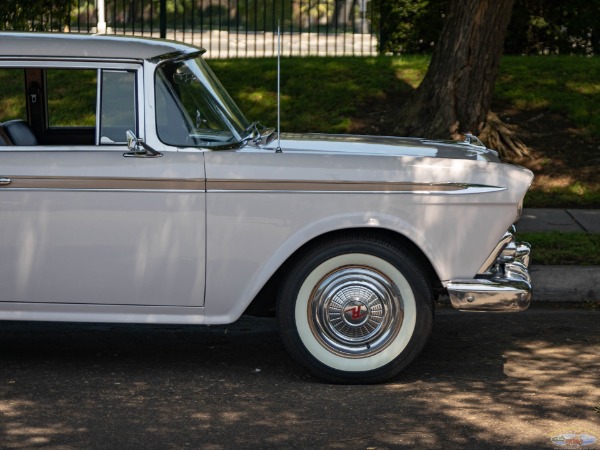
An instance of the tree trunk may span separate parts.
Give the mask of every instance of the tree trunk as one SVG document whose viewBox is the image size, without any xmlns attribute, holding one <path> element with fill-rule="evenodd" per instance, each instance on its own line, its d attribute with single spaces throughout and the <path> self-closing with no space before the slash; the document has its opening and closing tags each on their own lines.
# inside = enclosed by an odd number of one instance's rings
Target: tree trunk
<svg viewBox="0 0 600 450">
<path fill-rule="evenodd" d="M 511 16 L 514 0 L 449 0 L 448 13 L 436 48 L 433 53 L 429 68 L 422 83 L 400 110 L 396 132 L 403 135 L 416 135 L 431 138 L 450 138 L 458 139 L 464 133 L 480 134 L 484 129 L 490 109 L 494 86 L 503 49 L 505 35 Z"/>
<path fill-rule="evenodd" d="M 333 27 L 337 29 L 343 29 L 345 30 L 348 25 L 352 26 L 353 20 L 353 10 L 356 0 L 335 0 L 334 6 L 333 21 Z"/>
</svg>

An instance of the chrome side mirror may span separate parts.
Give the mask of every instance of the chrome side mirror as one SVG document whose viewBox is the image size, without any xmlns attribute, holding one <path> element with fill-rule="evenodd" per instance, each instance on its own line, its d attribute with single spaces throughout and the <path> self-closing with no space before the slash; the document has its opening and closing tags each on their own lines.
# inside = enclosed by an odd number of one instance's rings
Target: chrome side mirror
<svg viewBox="0 0 600 450">
<path fill-rule="evenodd" d="M 260 135 L 260 145 L 264 146 L 269 144 L 270 143 L 276 138 L 278 134 L 275 128 L 267 128 L 263 130 L 262 131 Z"/>
<path fill-rule="evenodd" d="M 154 158 L 163 156 L 162 153 L 155 150 L 148 145 L 144 143 L 143 139 L 138 138 L 133 131 L 129 130 L 126 132 L 127 146 L 130 151 L 123 154 L 124 157 L 135 157 Z"/>
</svg>

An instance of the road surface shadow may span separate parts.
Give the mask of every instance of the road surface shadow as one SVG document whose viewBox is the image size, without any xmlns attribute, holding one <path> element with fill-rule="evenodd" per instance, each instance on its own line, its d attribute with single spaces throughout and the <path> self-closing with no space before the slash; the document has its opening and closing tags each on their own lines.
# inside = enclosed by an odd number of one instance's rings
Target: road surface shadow
<svg viewBox="0 0 600 450">
<path fill-rule="evenodd" d="M 234 325 L 206 327 L 180 326 L 0 322 L 0 448 L 305 448 L 309 447 L 328 448 L 553 448 L 551 438 L 565 432 L 582 433 L 600 438 L 600 417 L 593 408 L 600 403 L 600 313 L 591 311 L 535 309 L 519 314 L 468 314 L 442 308 L 436 316 L 434 333 L 422 356 L 397 379 L 385 384 L 370 386 L 344 386 L 321 383 L 289 359 L 280 342 L 274 319 L 244 318 Z"/>
</svg>

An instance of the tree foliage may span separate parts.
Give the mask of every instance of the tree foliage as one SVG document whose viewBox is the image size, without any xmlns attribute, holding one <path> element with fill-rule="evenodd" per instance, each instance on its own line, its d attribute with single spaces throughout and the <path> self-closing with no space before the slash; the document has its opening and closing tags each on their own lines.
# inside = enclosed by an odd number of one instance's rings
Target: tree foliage
<svg viewBox="0 0 600 450">
<path fill-rule="evenodd" d="M 505 45 L 505 52 L 512 54 L 581 54 L 585 55 L 600 54 L 600 0 L 571 0 L 567 2 L 551 0 L 516 0 L 512 19 L 507 34 Z"/>
<path fill-rule="evenodd" d="M 566 54 L 595 55 L 600 54 L 600 23 L 598 16 L 600 9 L 600 0 L 572 0 L 568 2 L 552 0 L 516 0 L 505 43 L 505 54 Z M 373 0 L 373 6 L 377 12 L 374 29 L 379 29 L 379 49 L 381 53 L 390 53 L 395 54 L 432 52 L 438 41 L 439 34 L 448 11 L 449 0 Z"/>
<path fill-rule="evenodd" d="M 422 53 L 432 51 L 442 26 L 447 0 L 373 0 L 372 6 L 375 10 L 373 17 L 373 29 L 378 31 L 378 49 L 380 53 L 397 55 L 405 53 Z"/>
<path fill-rule="evenodd" d="M 62 28 L 63 25 L 69 23 L 69 17 L 71 13 L 72 0 L 2 0 L 0 3 L 0 28 L 7 30 L 36 31 L 45 31 L 54 28 Z"/>
</svg>

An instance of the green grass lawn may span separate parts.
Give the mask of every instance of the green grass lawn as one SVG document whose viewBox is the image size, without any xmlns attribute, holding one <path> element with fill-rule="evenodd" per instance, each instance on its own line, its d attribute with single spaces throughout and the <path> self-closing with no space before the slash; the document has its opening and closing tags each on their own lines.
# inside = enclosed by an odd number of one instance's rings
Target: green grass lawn
<svg viewBox="0 0 600 450">
<path fill-rule="evenodd" d="M 353 132 L 353 121 L 360 121 L 369 111 L 364 107 L 374 106 L 391 98 L 401 102 L 421 81 L 430 62 L 428 56 L 404 56 L 396 58 L 387 57 L 365 58 L 295 58 L 282 60 L 282 128 L 293 131 Z M 495 99 L 507 103 L 517 111 L 551 111 L 565 116 L 581 133 L 594 138 L 600 138 L 600 58 L 504 56 L 495 90 Z M 211 60 L 210 65 L 250 118 L 269 123 L 275 123 L 276 60 L 268 59 Z"/>
<path fill-rule="evenodd" d="M 392 95 L 405 96 L 420 82 L 428 66 L 429 58 L 417 57 L 400 59 L 384 58 L 352 58 L 348 57 L 326 58 L 303 58 L 283 59 L 281 63 L 282 71 L 282 129 L 291 132 L 307 132 L 350 133 L 354 131 L 357 123 L 370 115 L 369 107 L 384 103 Z M 210 65 L 250 120 L 258 120 L 265 124 L 274 125 L 276 121 L 276 59 L 259 59 L 211 60 Z"/>
<path fill-rule="evenodd" d="M 498 79 L 495 88 L 495 99 L 508 101 L 516 110 L 547 111 L 563 115 L 582 133 L 591 137 L 600 138 L 600 58 L 592 58 L 565 56 L 531 57 L 514 56 L 505 56 L 502 60 Z"/>
<path fill-rule="evenodd" d="M 528 242 L 532 245 L 532 264 L 555 265 L 600 265 L 600 234 L 593 234 L 569 232 L 540 232 L 520 233 L 520 231 L 517 235 L 518 240 Z"/>
</svg>

